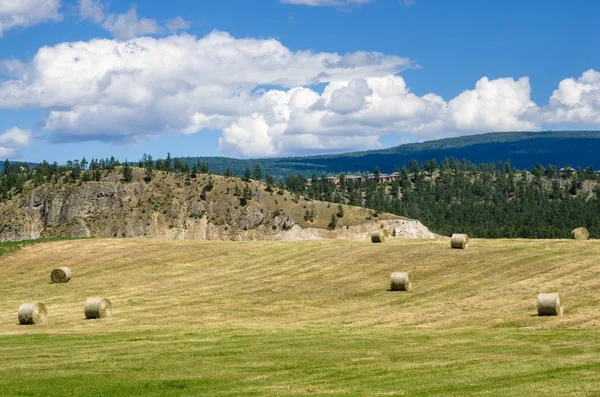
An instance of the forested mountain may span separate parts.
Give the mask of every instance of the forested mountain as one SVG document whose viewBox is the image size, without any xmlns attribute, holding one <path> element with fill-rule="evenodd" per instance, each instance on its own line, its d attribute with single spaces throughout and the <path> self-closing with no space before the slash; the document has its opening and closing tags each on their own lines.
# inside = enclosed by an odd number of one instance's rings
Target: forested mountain
<svg viewBox="0 0 600 397">
<path fill-rule="evenodd" d="M 422 165 L 413 160 L 408 169 L 404 166 L 399 170 L 397 178 L 390 182 L 384 182 L 378 176 L 378 167 L 366 181 L 358 182 L 344 175 L 337 179 L 313 177 L 307 188 L 302 187 L 301 176 L 288 177 L 287 189 L 318 199 L 366 206 L 379 212 L 388 212 L 414 219 L 418 219 L 436 233 L 447 235 L 457 232 L 464 232 L 474 237 L 491 238 L 568 238 L 570 231 L 579 226 L 587 227 L 593 236 L 600 236 L 600 189 L 598 172 L 592 168 L 578 169 L 536 165 L 531 172 L 513 168 L 510 162 L 476 164 L 451 158 L 442 161 L 439 165 L 435 159 L 425 161 Z"/>
<path fill-rule="evenodd" d="M 383 170 L 390 172 L 397 166 L 407 165 L 410 160 L 424 161 L 434 159 L 439 163 L 445 158 L 453 157 L 460 160 L 465 159 L 475 164 L 511 160 L 513 166 L 519 169 L 530 169 L 538 163 L 545 165 L 550 164 L 561 166 L 567 165 L 584 168 L 588 165 L 600 170 L 600 131 L 556 132 L 513 132 L 491 133 L 401 145 L 387 149 L 340 154 L 318 156 L 244 160 L 218 157 L 183 158 L 189 164 L 200 161 L 209 163 L 213 171 L 225 173 L 228 167 L 232 172 L 241 175 L 244 169 L 258 163 L 265 171 L 276 177 L 284 177 L 294 172 L 309 177 L 313 172 L 329 174 L 350 173 L 370 171 L 376 166 Z"/>
</svg>

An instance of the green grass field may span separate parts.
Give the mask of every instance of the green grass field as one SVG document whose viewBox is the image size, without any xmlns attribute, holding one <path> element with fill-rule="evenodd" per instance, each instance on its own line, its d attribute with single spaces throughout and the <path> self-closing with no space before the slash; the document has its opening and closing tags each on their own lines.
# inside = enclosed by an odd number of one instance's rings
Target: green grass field
<svg viewBox="0 0 600 397">
<path fill-rule="evenodd" d="M 197 242 L 117 239 L 94 239 L 38 243 L 0 257 L 0 396 L 301 396 L 429 396 L 500 395 L 513 396 L 600 395 L 600 295 L 600 242 L 557 240 L 472 240 L 469 250 L 450 250 L 448 240 L 391 240 L 382 245 L 361 241 L 252 242 Z M 19 326 L 16 316 L 19 304 L 39 300 L 48 306 L 49 322 L 43 326 Z M 564 317 L 537 317 L 536 297 L 539 292 L 561 292 L 565 305 Z M 82 308 L 87 297 L 106 297 L 114 303 L 112 319 L 85 320 Z M 391 271 L 409 271 L 413 281 L 412 293 L 388 292 Z M 57 266 L 69 266 L 74 277 L 68 284 L 50 284 L 50 271 Z"/>
</svg>

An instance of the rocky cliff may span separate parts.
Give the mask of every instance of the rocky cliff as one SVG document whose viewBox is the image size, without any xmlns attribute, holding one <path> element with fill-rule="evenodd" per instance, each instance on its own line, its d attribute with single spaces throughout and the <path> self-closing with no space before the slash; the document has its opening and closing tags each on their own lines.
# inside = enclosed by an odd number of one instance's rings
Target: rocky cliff
<svg viewBox="0 0 600 397">
<path fill-rule="evenodd" d="M 107 237 L 212 240 L 288 240 L 342 238 L 346 239 L 369 238 L 370 232 L 378 228 L 386 228 L 395 237 L 416 238 L 436 238 L 421 222 L 381 213 L 377 218 L 370 212 L 357 207 L 344 206 L 344 216 L 339 218 L 336 230 L 328 230 L 327 225 L 338 206 L 329 203 L 310 201 L 286 192 L 269 192 L 261 182 L 251 182 L 248 186 L 252 192 L 251 199 L 243 203 L 238 192 L 246 185 L 238 179 L 205 175 L 192 180 L 185 180 L 178 176 L 162 174 L 148 184 L 138 175 L 132 183 L 119 183 L 117 174 L 106 176 L 105 181 L 74 184 L 45 184 L 0 204 L 0 241 L 11 241 L 52 237 Z"/>
</svg>

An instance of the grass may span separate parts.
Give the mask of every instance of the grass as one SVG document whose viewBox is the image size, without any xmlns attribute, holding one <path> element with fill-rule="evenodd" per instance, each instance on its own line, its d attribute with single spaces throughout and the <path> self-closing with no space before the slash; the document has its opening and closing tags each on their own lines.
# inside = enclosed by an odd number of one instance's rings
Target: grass
<svg viewBox="0 0 600 397">
<path fill-rule="evenodd" d="M 0 263 L 0 363 L 0 396 L 257 396 L 264 395 L 367 396 L 562 395 L 589 396 L 600 394 L 600 353 L 597 287 L 600 282 L 600 242 L 588 241 L 471 240 L 469 250 L 450 250 L 448 241 L 390 240 L 383 245 L 360 241 L 250 242 L 173 242 L 150 240 L 106 240 L 92 239 L 35 244 L 3 257 Z M 50 322 L 44 326 L 17 326 L 16 311 L 20 303 L 37 300 L 47 303 Z M 535 298 L 538 292 L 560 291 L 567 310 L 562 317 L 536 317 Z M 105 296 L 113 302 L 113 319 L 85 321 L 82 306 L 89 296 Z M 389 292 L 389 275 L 394 271 L 410 271 L 414 289 L 411 293 Z M 74 276 L 68 284 L 50 284 L 49 271 L 56 266 L 69 266 Z"/>
<path fill-rule="evenodd" d="M 16 252 L 20 250 L 22 246 L 27 246 L 37 244 L 43 242 L 50 242 L 57 241 L 72 240 L 72 238 L 47 238 L 49 239 L 44 239 L 26 240 L 18 241 L 0 242 L 0 256 L 7 255 Z"/>
</svg>

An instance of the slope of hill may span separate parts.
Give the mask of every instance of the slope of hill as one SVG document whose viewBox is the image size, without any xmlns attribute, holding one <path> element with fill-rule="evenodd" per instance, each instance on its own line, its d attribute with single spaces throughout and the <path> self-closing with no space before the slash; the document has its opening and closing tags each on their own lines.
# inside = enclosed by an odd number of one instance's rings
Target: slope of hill
<svg viewBox="0 0 600 397">
<path fill-rule="evenodd" d="M 10 201 L 0 202 L 0 241 L 10 241 L 54 237 L 141 237 L 165 239 L 212 240 L 287 240 L 333 238 L 367 238 L 373 229 L 386 228 L 403 237 L 434 237 L 431 232 L 417 221 L 385 213 L 374 216 L 372 211 L 346 205 L 342 206 L 342 215 L 337 204 L 308 200 L 280 189 L 270 191 L 262 182 L 252 181 L 246 184 L 237 178 L 203 174 L 193 179 L 182 174 L 156 173 L 156 177 L 148 183 L 143 180 L 143 170 L 134 168 L 134 181 L 122 184 L 120 170 L 108 174 L 102 182 L 46 183 L 37 188 L 27 187 L 25 193 L 14 196 Z M 329 231 L 333 216 L 336 228 Z"/>
<path fill-rule="evenodd" d="M 361 241 L 239 242 L 204 242 L 119 239 L 91 239 L 37 244 L 0 259 L 0 361 L 0 395 L 88 396 L 293 395 L 447 395 L 454 396 L 477 395 L 595 395 L 600 389 L 600 344 L 597 338 L 599 299 L 600 244 L 596 241 L 543 240 L 473 240 L 468 250 L 451 250 L 447 240 L 392 240 L 382 245 Z M 40 300 L 48 306 L 49 322 L 43 326 L 18 326 L 16 313 L 20 303 Z M 566 308 L 563 317 L 537 317 L 535 299 L 538 292 L 561 292 Z M 82 305 L 89 296 L 107 297 L 113 302 L 113 319 L 86 322 Z M 412 293 L 388 292 L 391 271 L 409 271 L 413 280 Z M 49 272 L 57 266 L 70 266 L 74 278 L 67 284 L 49 284 Z"/>
<path fill-rule="evenodd" d="M 591 166 L 600 170 L 600 159 L 597 155 L 600 151 L 600 131 L 550 131 L 546 132 L 511 132 L 491 133 L 401 145 L 387 149 L 341 154 L 318 156 L 244 160 L 214 157 L 194 158 L 186 158 L 188 162 L 200 161 L 208 162 L 213 170 L 224 173 L 228 166 L 240 176 L 246 167 L 252 168 L 256 164 L 260 164 L 265 171 L 276 176 L 284 176 L 294 172 L 309 176 L 312 172 L 337 174 L 341 172 L 372 171 L 376 165 L 384 172 L 392 172 L 395 166 L 407 165 L 412 159 L 420 161 L 435 159 L 439 162 L 448 157 L 463 158 L 475 163 L 486 163 L 509 159 L 514 167 L 521 169 L 530 169 L 538 163 L 543 165 L 552 164 L 560 166 L 569 165 L 575 168 Z"/>
</svg>

